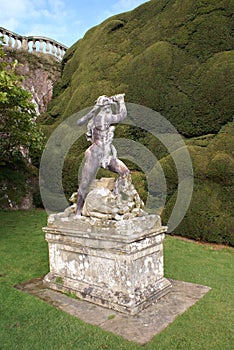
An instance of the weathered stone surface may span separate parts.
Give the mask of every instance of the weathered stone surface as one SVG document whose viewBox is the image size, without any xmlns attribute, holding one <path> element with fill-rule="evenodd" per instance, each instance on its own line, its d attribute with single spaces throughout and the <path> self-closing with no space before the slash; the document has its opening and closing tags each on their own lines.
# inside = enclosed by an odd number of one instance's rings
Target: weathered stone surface
<svg viewBox="0 0 234 350">
<path fill-rule="evenodd" d="M 70 199 L 74 204 L 61 213 L 49 215 L 48 224 L 44 229 L 49 246 L 50 271 L 44 278 L 45 285 L 57 291 L 73 293 L 80 298 L 124 313 L 136 314 L 156 300 L 167 294 L 171 287 L 171 283 L 164 277 L 163 256 L 163 242 L 167 228 L 162 226 L 160 216 L 146 213 L 143 209 L 144 205 L 140 198 L 131 181 L 131 176 L 127 175 L 116 180 L 103 178 L 94 181 L 86 198 L 81 215 L 77 215 L 75 200 L 76 194 L 72 195 Z"/>
<path fill-rule="evenodd" d="M 146 215 L 147 213 L 143 210 L 144 206 L 144 203 L 141 199 L 132 182 L 130 174 L 122 178 L 118 178 L 115 182 L 115 178 L 107 178 L 95 179 L 91 184 L 83 206 L 82 213 L 83 217 L 89 217 L 93 219 L 97 218 L 103 221 L 113 219 L 118 221 Z M 76 210 L 77 192 L 74 192 L 70 198 L 70 201 L 74 203 L 62 213 L 58 214 L 60 216 L 68 217 L 74 214 Z"/>
<path fill-rule="evenodd" d="M 115 183 L 115 178 L 111 177 L 109 178 L 103 177 L 100 179 L 94 179 L 91 184 L 89 189 L 90 191 L 94 189 L 94 188 L 98 188 L 102 187 L 107 188 L 111 191 L 115 190 L 114 189 Z"/>
<path fill-rule="evenodd" d="M 73 214 L 68 217 L 63 211 L 63 213 L 51 214 L 48 219 L 48 228 L 57 228 L 75 231 L 76 235 L 80 235 L 83 237 L 88 234 L 88 237 L 98 234 L 97 239 L 99 239 L 103 236 L 109 239 L 110 235 L 114 235 L 115 240 L 119 237 L 120 241 L 128 239 L 133 240 L 138 237 L 141 232 L 144 236 L 151 233 L 151 230 L 158 229 L 162 228 L 160 216 L 151 214 L 147 214 L 140 217 L 130 219 L 120 220 L 104 220 L 100 218 L 80 216 L 78 218 Z M 163 227 L 164 232 L 167 228 Z"/>
<path fill-rule="evenodd" d="M 52 61 L 47 63 L 51 69 L 47 70 L 38 62 L 36 67 L 29 63 L 25 62 L 20 66 L 18 68 L 19 73 L 23 75 L 25 78 L 23 82 L 23 87 L 31 93 L 33 98 L 32 102 L 36 105 L 36 109 L 38 114 L 45 113 L 47 109 L 48 105 L 52 98 L 53 92 L 53 87 L 55 82 L 59 77 L 60 69 L 59 65 L 56 64 Z M 36 63 L 36 57 L 35 60 Z"/>
<path fill-rule="evenodd" d="M 88 194 L 86 198 L 82 212 L 84 216 L 101 218 L 102 219 L 113 219 L 117 220 L 128 219 L 135 217 L 144 215 L 145 213 L 143 210 L 144 204 L 131 181 L 131 176 L 129 175 L 122 178 L 118 178 L 117 181 L 113 182 L 114 179 L 110 179 L 104 178 L 95 181 L 95 186 Z"/>
<path fill-rule="evenodd" d="M 181 281 L 170 280 L 172 287 L 170 293 L 148 307 L 134 316 L 125 314 L 90 303 L 81 299 L 75 299 L 54 290 L 46 288 L 42 282 L 42 278 L 38 278 L 16 286 L 15 287 L 20 290 L 34 295 L 62 310 L 86 322 L 100 327 L 115 334 L 120 335 L 129 340 L 143 345 L 150 341 L 155 335 L 161 332 L 180 315 L 202 298 L 210 289 L 209 287 Z"/>
<path fill-rule="evenodd" d="M 72 218 L 60 218 L 56 215 L 54 221 L 50 219 L 48 226 L 44 228 L 49 246 L 50 264 L 50 273 L 44 277 L 44 283 L 51 288 L 60 291 L 74 293 L 85 300 L 126 313 L 135 314 L 167 293 L 171 286 L 170 282 L 164 278 L 163 257 L 163 242 L 165 235 L 166 227 L 161 226 L 160 217 L 148 214 L 141 217 L 120 221 L 108 220 L 103 224 L 97 225 L 97 218 L 93 224 L 85 218 L 76 219 Z"/>
</svg>

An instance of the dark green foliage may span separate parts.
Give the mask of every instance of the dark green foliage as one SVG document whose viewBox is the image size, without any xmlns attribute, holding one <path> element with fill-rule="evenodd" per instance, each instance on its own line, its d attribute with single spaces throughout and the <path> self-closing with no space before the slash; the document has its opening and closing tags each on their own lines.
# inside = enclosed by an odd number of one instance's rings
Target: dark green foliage
<svg viewBox="0 0 234 350">
<path fill-rule="evenodd" d="M 32 97 L 30 93 L 22 87 L 23 80 L 28 77 L 30 78 L 32 73 L 38 74 L 38 70 L 48 72 L 48 75 L 52 81 L 58 76 L 60 68 L 60 63 L 55 60 L 52 56 L 38 53 L 33 54 L 23 50 L 17 50 L 0 46 L 0 53 L 1 58 L 0 65 L 0 96 L 0 154 L 0 206 L 4 208 L 20 208 L 25 201 L 31 204 L 31 198 L 33 195 L 33 205 L 41 207 L 42 205 L 38 183 L 38 170 L 34 167 L 39 167 L 41 154 L 45 141 L 41 126 L 39 121 L 45 121 L 46 117 L 39 116 L 40 118 L 36 115 L 35 106 L 31 101 Z M 48 135 L 49 126 L 44 129 Z"/>
<path fill-rule="evenodd" d="M 234 231 L 233 233 L 234 218 L 233 203 L 231 199 L 234 197 L 234 186 L 227 188 L 207 180 L 202 182 L 196 181 L 195 183 L 191 205 L 185 217 L 180 225 L 175 229 L 174 234 L 180 235 L 189 238 L 206 242 L 210 242 L 226 244 L 234 246 Z M 177 193 L 175 193 L 169 201 L 164 212 L 164 219 L 167 219 L 174 205 Z"/>
<path fill-rule="evenodd" d="M 33 194 L 33 206 L 36 208 L 44 208 L 41 197 L 39 188 L 38 187 L 37 192 L 36 190 Z"/>
<path fill-rule="evenodd" d="M 141 199 L 145 202 L 147 198 L 147 184 L 145 176 L 142 172 L 136 171 L 131 171 L 132 181 L 138 193 L 139 194 Z"/>
<path fill-rule="evenodd" d="M 26 166 L 25 162 L 19 159 L 12 164 L 8 164 L 8 166 L 0 166 L 0 208 L 21 208 L 22 203 L 23 199 L 31 193 L 35 194 L 34 193 L 38 192 L 37 177 L 37 169 L 32 166 Z"/>
<path fill-rule="evenodd" d="M 195 182 L 193 198 L 187 215 L 176 230 L 177 234 L 201 240 L 233 244 L 233 213 L 231 209 L 234 175 L 233 145 L 234 141 L 233 111 L 234 79 L 234 64 L 232 28 L 233 24 L 231 0 L 213 0 L 209 1 L 199 0 L 151 0 L 133 11 L 112 17 L 87 32 L 85 36 L 69 49 L 64 57 L 62 77 L 57 86 L 55 95 L 50 107 L 49 113 L 56 122 L 55 126 L 75 112 L 93 104 L 98 96 L 104 94 L 108 95 L 126 92 L 126 101 L 146 106 L 156 110 L 169 120 L 186 139 L 193 163 Z M 163 216 L 166 225 L 175 201 L 178 182 L 177 172 L 173 159 L 161 142 L 152 135 L 138 128 L 120 124 L 116 129 L 115 136 L 137 141 L 147 147 L 160 161 L 167 182 L 167 201 Z M 155 201 L 164 196 L 160 182 L 155 181 L 158 177 L 158 168 L 151 168 L 147 184 L 145 179 L 141 178 L 140 168 L 124 159 L 131 169 L 136 186 L 145 201 L 148 187 Z M 75 145 L 69 154 L 64 167 L 64 187 L 68 197 L 76 186 L 77 175 L 72 169 L 74 161 L 80 165 L 85 150 L 88 146 L 83 138 Z M 97 176 L 114 176 L 101 168 Z"/>
<path fill-rule="evenodd" d="M 16 206 L 20 204 L 23 197 L 25 196 L 26 192 L 26 177 L 22 170 L 22 168 L 19 170 L 2 167 L 0 167 L 0 207 L 3 208 L 7 208 L 12 206 Z"/>
<path fill-rule="evenodd" d="M 234 161 L 232 157 L 223 152 L 218 152 L 211 160 L 208 166 L 207 171 L 207 176 L 217 182 L 224 185 L 234 185 Z"/>
<path fill-rule="evenodd" d="M 12 60 L 16 60 L 21 64 L 29 64 L 30 68 L 33 69 L 43 68 L 43 70 L 47 71 L 52 75 L 56 71 L 60 71 L 60 67 L 61 63 L 54 58 L 53 56 L 49 55 L 45 55 L 41 53 L 37 52 L 32 53 L 25 50 L 18 50 L 12 49 L 6 46 L 3 47 L 3 48 L 8 57 Z"/>
<path fill-rule="evenodd" d="M 233 6 L 230 0 L 152 0 L 130 12 L 114 16 L 88 31 L 85 36 L 68 50 L 62 62 L 62 77 L 54 86 L 54 96 L 47 115 L 39 118 L 45 125 L 43 129 L 47 137 L 64 120 L 79 110 L 92 105 L 98 96 L 104 94 L 109 95 L 126 92 L 126 101 L 146 106 L 156 110 L 169 120 L 186 139 L 193 163 L 195 182 L 194 191 L 190 207 L 185 217 L 174 233 L 195 239 L 234 245 L 233 230 L 233 211 L 232 207 L 234 179 L 234 157 L 233 148 L 234 138 L 233 107 L 234 71 L 233 38 L 232 34 L 233 20 Z M 162 217 L 166 225 L 176 199 L 178 181 L 176 168 L 173 159 L 161 142 L 152 135 L 138 128 L 119 124 L 115 133 L 115 138 L 124 138 L 140 142 L 150 150 L 160 161 L 167 182 L 167 203 Z M 67 200 L 77 188 L 78 173 L 86 149 L 89 145 L 83 136 L 71 148 L 64 163 L 63 172 L 63 185 Z M 148 187 L 156 199 L 163 195 L 160 182 L 156 183 L 158 169 L 152 168 L 147 182 L 139 166 L 127 159 L 123 159 L 131 170 L 134 184 L 140 194 L 142 199 L 146 200 Z M 101 168 L 96 177 L 117 176 Z M 40 193 L 36 192 L 34 196 L 35 203 L 40 203 Z M 57 196 L 56 201 L 62 204 L 62 199 Z M 53 193 L 51 193 L 51 203 L 55 201 Z"/>
<path fill-rule="evenodd" d="M 52 103 L 50 112 L 54 117 L 63 118 L 69 116 L 76 111 L 92 104 L 99 94 L 114 94 L 124 91 L 126 95 L 126 100 L 153 108 L 161 113 L 172 122 L 179 132 L 187 136 L 202 135 L 217 132 L 226 122 L 231 120 L 233 107 L 233 79 L 234 75 L 233 56 L 233 38 L 231 34 L 232 23 L 231 8 L 231 1 L 214 0 L 209 2 L 190 0 L 174 0 L 169 2 L 165 0 L 153 0 L 144 4 L 133 11 L 112 17 L 89 31 L 65 55 L 63 72 L 59 87 L 60 94 Z"/>
<path fill-rule="evenodd" d="M 44 136 L 36 120 L 36 113 L 35 106 L 31 101 L 32 95 L 22 87 L 22 82 L 24 78 L 17 73 L 17 69 L 19 66 L 18 61 L 14 60 L 14 61 L 9 60 L 3 50 L 0 37 L 0 165 L 12 164 L 15 162 L 24 158 L 22 150 L 27 154 L 27 158 L 32 157 L 37 158 L 43 147 Z"/>
<path fill-rule="evenodd" d="M 233 156 L 234 126 L 234 121 L 223 127 L 216 137 L 207 137 L 205 144 L 205 138 L 191 139 L 189 149 L 194 168 L 194 190 L 192 200 L 188 211 L 184 219 L 173 233 L 198 240 L 234 245 L 234 230 L 233 232 L 234 218 L 233 202 L 234 194 L 234 160 Z M 169 198 L 163 214 L 163 219 L 166 223 L 172 211 L 177 196 L 176 187 L 176 180 L 172 181 L 176 173 L 173 169 L 173 164 L 169 161 L 170 159 L 163 158 L 161 162 L 164 167 L 165 175 L 169 181 L 169 195 L 174 183 L 174 194 Z M 196 145 L 202 141 L 202 145 L 198 146 Z"/>
<path fill-rule="evenodd" d="M 65 194 L 67 199 L 69 200 L 69 199 L 72 194 L 73 193 L 77 191 L 78 187 L 78 176 L 79 166 L 81 163 L 83 154 L 82 153 L 81 157 L 77 157 L 71 156 L 66 158 L 64 163 L 63 172 L 63 185 Z"/>
</svg>

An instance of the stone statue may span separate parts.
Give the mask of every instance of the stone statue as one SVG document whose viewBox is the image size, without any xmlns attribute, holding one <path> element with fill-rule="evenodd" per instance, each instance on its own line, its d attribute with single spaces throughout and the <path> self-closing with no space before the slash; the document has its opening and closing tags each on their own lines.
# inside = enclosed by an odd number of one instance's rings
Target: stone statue
<svg viewBox="0 0 234 350">
<path fill-rule="evenodd" d="M 88 122 L 87 138 L 93 143 L 85 152 L 85 160 L 78 191 L 71 196 L 70 200 L 73 204 L 60 213 L 50 214 L 48 218 L 47 227 L 43 228 L 49 243 L 50 271 L 43 279 L 45 286 L 57 291 L 74 293 L 78 297 L 90 302 L 125 313 L 134 315 L 169 292 L 172 284 L 164 277 L 163 262 L 163 242 L 167 228 L 161 225 L 161 219 L 159 215 L 150 214 L 144 211 L 144 204 L 132 183 L 130 171 L 124 163 L 118 159 L 116 149 L 112 143 L 114 135 L 114 124 L 123 121 L 127 115 L 123 93 L 112 97 L 100 96 L 92 110 L 78 121 L 78 126 Z M 117 179 L 113 178 L 94 179 L 99 166 L 115 172 L 119 175 Z M 112 103 L 115 107 L 112 111 Z"/>
<path fill-rule="evenodd" d="M 98 98 L 92 110 L 87 114 L 78 120 L 77 124 L 80 126 L 87 122 L 87 132 L 86 134 L 87 140 L 91 141 L 92 145 L 85 151 L 85 161 L 81 175 L 81 179 L 77 193 L 77 199 L 76 216 L 81 216 L 82 210 L 89 186 L 96 175 L 97 170 L 100 166 L 116 173 L 119 175 L 114 191 L 117 195 L 118 187 L 118 183 L 131 173 L 130 172 L 126 165 L 122 161 L 118 159 L 116 149 L 112 143 L 114 135 L 115 126 L 111 125 L 122 121 L 126 118 L 127 114 L 124 98 L 124 94 L 119 94 L 114 96 L 108 97 L 104 95 L 99 97 Z M 113 113 L 112 108 L 113 104 L 117 113 Z"/>
</svg>

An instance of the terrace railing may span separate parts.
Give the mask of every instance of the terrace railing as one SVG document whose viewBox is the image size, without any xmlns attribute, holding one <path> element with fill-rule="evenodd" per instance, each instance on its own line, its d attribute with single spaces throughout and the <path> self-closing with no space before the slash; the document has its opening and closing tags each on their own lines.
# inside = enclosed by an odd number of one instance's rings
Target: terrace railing
<svg viewBox="0 0 234 350">
<path fill-rule="evenodd" d="M 37 52 L 45 54 L 49 54 L 53 55 L 57 59 L 61 61 L 65 53 L 68 48 L 64 45 L 52 39 L 46 37 L 38 36 L 23 36 L 15 33 L 0 26 L 0 34 L 3 38 L 3 45 L 15 49 L 20 49 L 25 50 L 31 52 Z"/>
</svg>

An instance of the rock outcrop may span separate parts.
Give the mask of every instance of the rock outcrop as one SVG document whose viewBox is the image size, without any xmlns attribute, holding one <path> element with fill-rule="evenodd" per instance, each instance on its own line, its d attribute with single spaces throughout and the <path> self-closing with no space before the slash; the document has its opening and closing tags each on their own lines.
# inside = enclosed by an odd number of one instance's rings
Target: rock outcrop
<svg viewBox="0 0 234 350">
<path fill-rule="evenodd" d="M 36 106 L 36 110 L 38 115 L 46 112 L 48 105 L 51 100 L 53 95 L 53 91 L 54 83 L 59 79 L 61 72 L 61 64 L 53 56 L 36 53 L 29 53 L 25 51 L 21 50 L 17 50 L 5 48 L 8 60 L 12 61 L 16 59 L 19 63 L 16 70 L 18 74 L 24 77 L 22 84 L 25 89 L 29 91 L 32 95 L 32 102 L 34 102 Z"/>
</svg>

